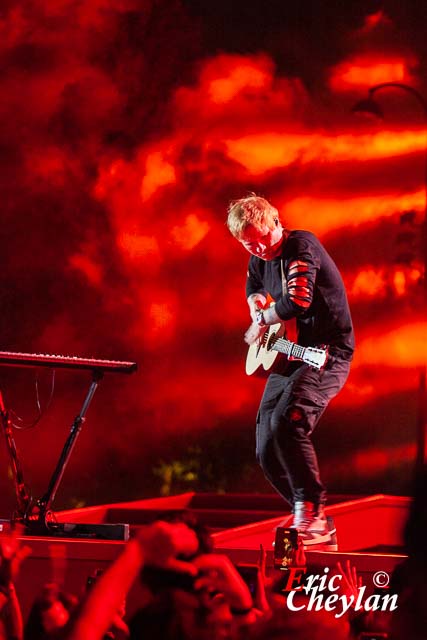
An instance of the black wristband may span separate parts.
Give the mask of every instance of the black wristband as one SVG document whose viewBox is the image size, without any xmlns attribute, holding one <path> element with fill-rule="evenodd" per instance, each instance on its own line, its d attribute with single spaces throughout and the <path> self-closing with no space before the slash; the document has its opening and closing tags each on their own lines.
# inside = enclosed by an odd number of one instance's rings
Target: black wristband
<svg viewBox="0 0 427 640">
<path fill-rule="evenodd" d="M 258 326 L 262 327 L 266 326 L 264 315 L 264 313 L 262 309 L 258 309 L 256 313 L 256 318 Z"/>
</svg>

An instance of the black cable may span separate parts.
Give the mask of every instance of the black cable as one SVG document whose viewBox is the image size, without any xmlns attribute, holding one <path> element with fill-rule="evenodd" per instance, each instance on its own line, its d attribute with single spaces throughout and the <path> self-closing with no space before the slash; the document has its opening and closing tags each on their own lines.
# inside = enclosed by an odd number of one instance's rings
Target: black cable
<svg viewBox="0 0 427 640">
<path fill-rule="evenodd" d="M 38 375 L 36 375 L 35 383 L 36 395 L 37 415 L 35 419 L 29 424 L 25 424 L 25 421 L 19 416 L 16 413 L 13 409 L 9 410 L 10 415 L 16 420 L 22 424 L 18 424 L 12 420 L 12 425 L 15 429 L 25 431 L 33 429 L 41 420 L 47 411 L 50 405 L 53 398 L 55 386 L 55 369 L 52 369 L 52 375 L 50 395 L 46 404 L 44 408 L 42 409 L 40 401 L 39 386 Z"/>
</svg>

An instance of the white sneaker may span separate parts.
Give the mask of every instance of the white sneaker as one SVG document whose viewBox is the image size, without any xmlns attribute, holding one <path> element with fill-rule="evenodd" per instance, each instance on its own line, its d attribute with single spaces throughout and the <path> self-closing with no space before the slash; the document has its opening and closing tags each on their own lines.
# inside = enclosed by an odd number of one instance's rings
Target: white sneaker
<svg viewBox="0 0 427 640">
<path fill-rule="evenodd" d="M 323 504 L 316 509 L 313 502 L 298 502 L 295 505 L 294 521 L 291 527 L 297 529 L 300 537 L 305 547 L 311 547 L 314 545 L 326 545 L 330 548 L 336 545 L 336 538 L 334 542 L 333 537 L 336 532 L 332 520 L 329 524 L 325 514 Z"/>
</svg>

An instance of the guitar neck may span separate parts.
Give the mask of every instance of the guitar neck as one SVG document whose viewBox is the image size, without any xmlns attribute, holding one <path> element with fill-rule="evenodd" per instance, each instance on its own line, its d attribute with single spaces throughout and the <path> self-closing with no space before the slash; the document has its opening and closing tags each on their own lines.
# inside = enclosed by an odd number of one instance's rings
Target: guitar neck
<svg viewBox="0 0 427 640">
<path fill-rule="evenodd" d="M 292 357 L 302 360 L 305 354 L 306 348 L 284 338 L 276 338 L 274 342 L 271 346 L 272 349 L 279 352 Z"/>
</svg>

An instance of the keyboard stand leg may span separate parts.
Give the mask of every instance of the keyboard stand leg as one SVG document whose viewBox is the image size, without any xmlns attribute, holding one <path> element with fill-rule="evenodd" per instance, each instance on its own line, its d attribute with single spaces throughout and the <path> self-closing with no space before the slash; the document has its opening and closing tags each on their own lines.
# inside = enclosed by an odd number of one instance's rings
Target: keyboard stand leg
<svg viewBox="0 0 427 640">
<path fill-rule="evenodd" d="M 17 510 L 12 517 L 12 521 L 24 521 L 31 510 L 31 498 L 27 490 L 24 480 L 23 473 L 15 443 L 12 430 L 12 423 L 8 412 L 5 407 L 2 394 L 0 390 L 0 416 L 5 436 L 6 444 L 10 459 L 18 506 Z"/>
<path fill-rule="evenodd" d="M 40 525 L 44 524 L 46 528 L 49 528 L 49 517 L 52 511 L 51 507 L 73 450 L 77 438 L 80 433 L 88 409 L 95 392 L 103 375 L 102 371 L 94 370 L 91 384 L 80 412 L 76 417 L 72 425 L 70 433 L 66 441 L 44 497 L 38 503 L 39 508 L 38 521 Z"/>
</svg>

